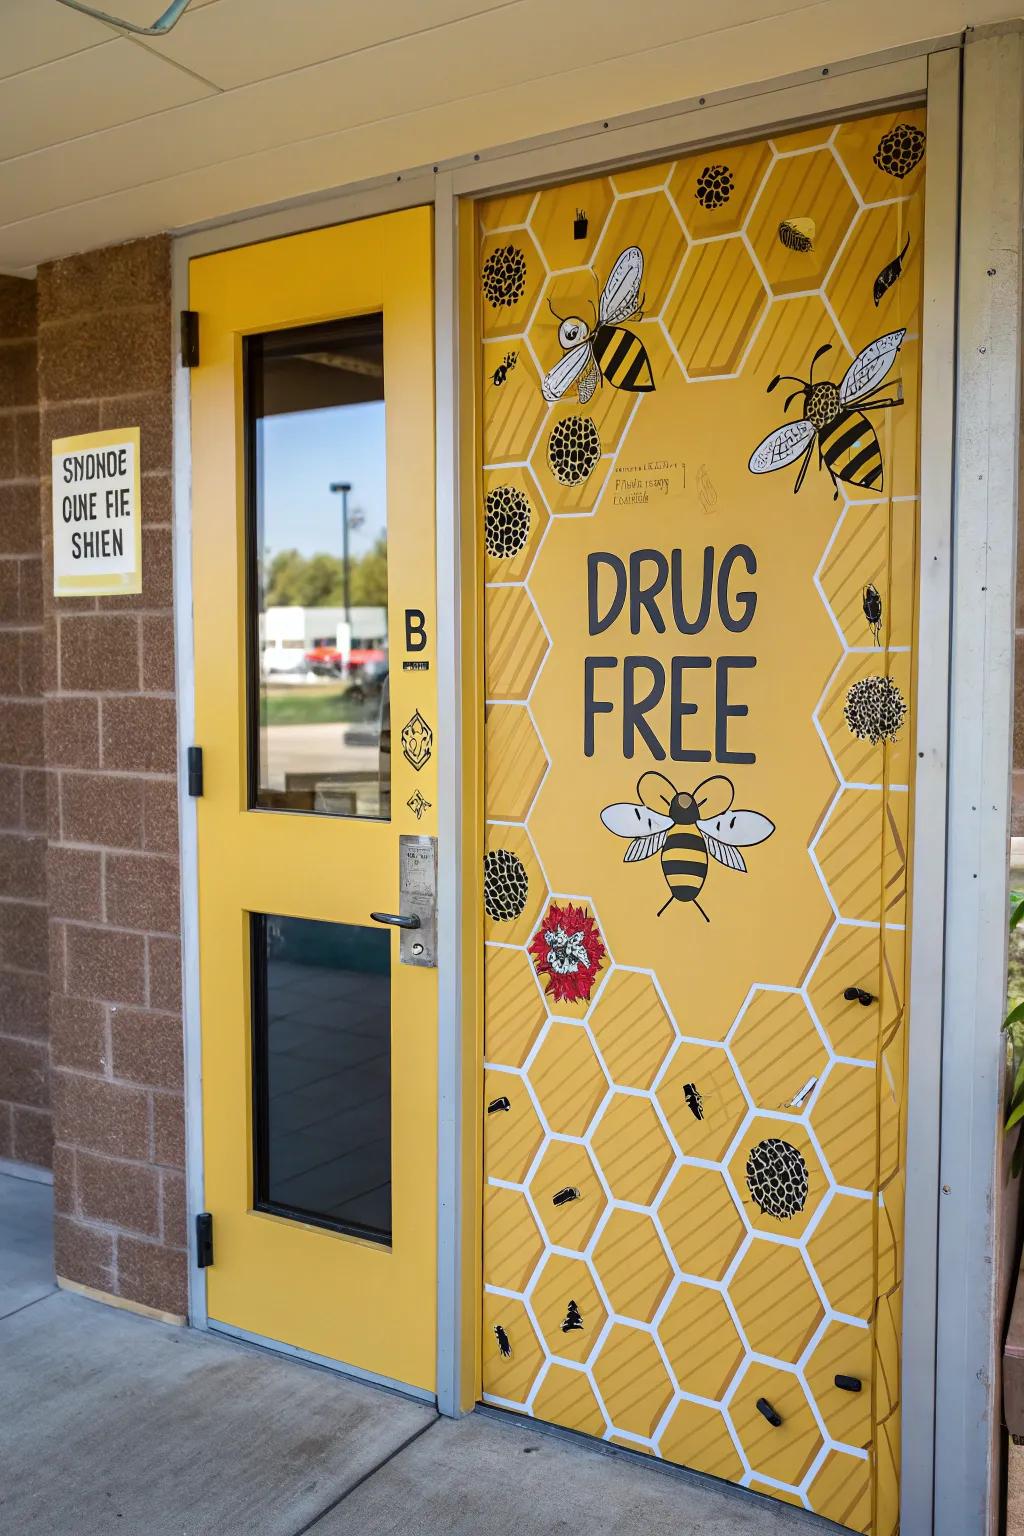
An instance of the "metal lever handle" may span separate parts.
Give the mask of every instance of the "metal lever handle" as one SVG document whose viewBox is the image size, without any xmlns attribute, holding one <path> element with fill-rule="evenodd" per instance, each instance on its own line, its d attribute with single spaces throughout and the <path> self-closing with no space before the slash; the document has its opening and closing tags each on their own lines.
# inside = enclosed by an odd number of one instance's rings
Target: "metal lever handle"
<svg viewBox="0 0 1024 1536">
<path fill-rule="evenodd" d="M 848 1001 L 857 1001 L 863 1006 L 869 1006 L 876 1000 L 874 996 L 864 989 L 853 986 L 845 988 L 843 995 L 844 999 Z"/>
<path fill-rule="evenodd" d="M 405 916 L 400 914 L 395 914 L 373 911 L 368 915 L 377 923 L 395 926 L 401 929 L 410 930 L 421 928 L 421 921 L 418 915 Z"/>
</svg>

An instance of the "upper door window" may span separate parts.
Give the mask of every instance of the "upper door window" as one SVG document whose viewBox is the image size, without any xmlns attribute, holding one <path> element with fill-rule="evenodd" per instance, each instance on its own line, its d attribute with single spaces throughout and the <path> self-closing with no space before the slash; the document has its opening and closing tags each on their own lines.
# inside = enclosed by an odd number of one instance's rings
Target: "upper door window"
<svg viewBox="0 0 1024 1536">
<path fill-rule="evenodd" d="M 262 808 L 384 819 L 390 817 L 390 742 L 386 460 L 383 316 L 378 312 L 321 325 L 252 335 L 244 341 L 246 481 L 248 529 L 249 718 L 250 805 Z"/>
</svg>

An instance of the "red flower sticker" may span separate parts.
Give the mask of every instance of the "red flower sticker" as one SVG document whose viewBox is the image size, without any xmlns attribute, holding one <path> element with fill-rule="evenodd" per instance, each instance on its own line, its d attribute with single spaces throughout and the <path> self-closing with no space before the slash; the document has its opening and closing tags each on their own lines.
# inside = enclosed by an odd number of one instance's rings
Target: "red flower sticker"
<svg viewBox="0 0 1024 1536">
<path fill-rule="evenodd" d="M 528 945 L 538 974 L 547 977 L 546 992 L 554 1002 L 585 1002 L 589 1000 L 606 952 L 597 924 L 585 907 L 563 906 L 552 903 L 539 929 Z"/>
</svg>

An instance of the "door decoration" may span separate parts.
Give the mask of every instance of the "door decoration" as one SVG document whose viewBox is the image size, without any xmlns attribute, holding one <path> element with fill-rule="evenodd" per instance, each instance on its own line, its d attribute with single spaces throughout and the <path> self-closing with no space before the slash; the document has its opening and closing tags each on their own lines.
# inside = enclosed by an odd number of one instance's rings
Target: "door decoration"
<svg viewBox="0 0 1024 1536">
<path fill-rule="evenodd" d="M 483 1396 L 487 1402 L 622 1444 L 804 1507 L 862 1534 L 896 1536 L 898 1521 L 908 862 L 913 759 L 912 654 L 917 556 L 923 114 L 906 108 L 479 204 L 481 283 L 481 465 L 485 686 Z M 510 246 L 524 255 L 517 298 L 496 307 L 493 284 Z M 492 376 L 512 352 L 519 360 L 500 388 Z"/>
<path fill-rule="evenodd" d="M 493 309 L 511 308 L 522 298 L 526 288 L 526 258 L 524 252 L 513 243 L 495 248 L 484 262 L 482 273 L 482 288 L 486 300 Z"/>
<path fill-rule="evenodd" d="M 421 770 L 430 759 L 432 754 L 433 736 L 432 729 L 417 709 L 402 729 L 400 738 L 404 757 L 416 771 Z"/>
<path fill-rule="evenodd" d="M 516 366 L 519 354 L 515 351 L 508 351 L 504 356 L 499 364 L 494 370 L 491 376 L 491 382 L 498 387 L 504 384 L 509 374 Z"/>
</svg>

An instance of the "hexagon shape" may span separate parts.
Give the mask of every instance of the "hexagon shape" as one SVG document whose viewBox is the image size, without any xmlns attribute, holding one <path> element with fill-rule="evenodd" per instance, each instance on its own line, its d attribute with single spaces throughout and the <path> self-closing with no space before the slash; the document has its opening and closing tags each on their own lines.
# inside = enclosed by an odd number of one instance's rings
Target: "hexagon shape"
<svg viewBox="0 0 1024 1536">
<path fill-rule="evenodd" d="M 662 160 L 654 163 L 626 169 L 616 170 L 611 177 L 613 187 L 619 197 L 636 192 L 665 188 L 672 168 Z"/>
<path fill-rule="evenodd" d="M 556 1016 L 581 1019 L 586 1015 L 611 960 L 592 905 L 584 899 L 560 896 L 550 901 L 528 946 L 531 960 L 549 1010 Z"/>
<path fill-rule="evenodd" d="M 614 196 L 610 181 L 606 178 L 592 178 L 542 190 L 530 215 L 530 227 L 551 270 L 584 266 L 591 260 Z M 586 231 L 576 222 L 579 211 L 586 215 Z"/>
<path fill-rule="evenodd" d="M 874 1203 L 869 1199 L 836 1193 L 825 1210 L 807 1245 L 808 1256 L 823 1287 L 831 1307 L 837 1312 L 866 1320 L 870 1318 L 874 1304 Z"/>
<path fill-rule="evenodd" d="M 613 1310 L 617 1315 L 640 1321 L 651 1321 L 672 1281 L 673 1272 L 655 1225 L 648 1215 L 614 1208 L 594 1248 L 593 1261 Z"/>
<path fill-rule="evenodd" d="M 531 1405 L 532 1414 L 537 1418 L 596 1437 L 602 1437 L 606 1428 L 605 1416 L 595 1396 L 587 1375 L 581 1371 L 555 1361 L 551 1362 Z"/>
<path fill-rule="evenodd" d="M 871 1464 L 867 1458 L 859 1458 L 838 1450 L 831 1450 L 810 1485 L 808 1492 L 809 1503 L 815 1513 L 853 1531 L 866 1532 L 871 1528 Z M 888 1529 L 880 1525 L 880 1531 Z"/>
<path fill-rule="evenodd" d="M 483 199 L 476 204 L 479 220 L 480 233 L 484 234 L 500 230 L 504 231 L 525 224 L 536 194 L 531 190 Z"/>
<path fill-rule="evenodd" d="M 729 1403 L 731 1417 L 753 1470 L 794 1486 L 799 1485 L 821 1447 L 822 1441 L 814 1416 L 798 1377 L 794 1373 L 756 1361 L 751 1361 Z M 755 1405 L 761 1400 L 767 1401 L 782 1419 L 780 1427 L 771 1425 Z"/>
<path fill-rule="evenodd" d="M 882 991 L 881 936 L 878 929 L 837 925 L 830 933 L 808 983 L 808 993 L 811 1003 L 837 1054 L 865 1060 L 874 1060 L 878 1047 L 880 1030 L 891 1024 L 902 1008 L 902 1001 L 889 990 L 887 997 Z M 883 1000 L 866 1006 L 845 998 L 844 993 L 851 986 Z M 880 1008 L 885 1009 L 880 1022 Z"/>
<path fill-rule="evenodd" d="M 545 1358 L 543 1350 L 535 1334 L 526 1307 L 522 1301 L 484 1290 L 483 1305 L 482 1385 L 484 1393 L 518 1404 L 524 1404 Z"/>
<path fill-rule="evenodd" d="M 781 296 L 820 288 L 845 238 L 856 213 L 856 201 L 838 164 L 828 147 L 775 161 L 758 195 L 746 230 L 773 295 Z M 810 238 L 810 249 L 803 248 Z"/>
<path fill-rule="evenodd" d="M 486 803 L 488 816 L 501 821 L 525 821 L 548 766 L 547 759 L 526 705 L 493 704 L 485 707 L 485 743 Z"/>
<path fill-rule="evenodd" d="M 800 1123 L 758 1115 L 749 1124 L 728 1166 L 731 1179 L 749 1223 L 756 1231 L 796 1238 L 801 1236 L 829 1187 L 827 1178 L 804 1126 Z"/>
<path fill-rule="evenodd" d="M 658 1333 L 682 1391 L 715 1400 L 722 1398 L 733 1375 L 743 1360 L 745 1349 L 723 1296 L 718 1290 L 683 1281 L 675 1292 L 659 1324 Z"/>
<path fill-rule="evenodd" d="M 484 1192 L 483 1227 L 483 1249 L 485 1257 L 485 1282 L 505 1290 L 523 1292 L 543 1252 L 543 1240 L 525 1197 L 521 1192 L 496 1185 L 487 1185 Z"/>
<path fill-rule="evenodd" d="M 530 1184 L 530 1190 L 550 1245 L 580 1251 L 586 1247 L 607 1203 L 594 1163 L 586 1147 L 578 1143 L 550 1140 L 545 1148 Z"/>
<path fill-rule="evenodd" d="M 607 448 L 588 408 L 581 408 L 576 399 L 568 399 L 551 408 L 531 458 L 531 467 L 552 515 L 591 511 L 602 490 L 611 464 Z M 598 394 L 609 393 L 602 388 Z M 622 391 L 609 391 L 617 395 Z"/>
<path fill-rule="evenodd" d="M 529 1068 L 529 1076 L 544 1115 L 551 1130 L 557 1134 L 583 1137 L 606 1091 L 607 1083 L 584 1028 L 578 1025 L 553 1022 Z"/>
<path fill-rule="evenodd" d="M 543 260 L 529 231 L 523 227 L 484 235 L 479 253 L 481 328 L 484 339 L 513 336 L 523 332 L 539 296 L 545 275 Z"/>
<path fill-rule="evenodd" d="M 747 1110 L 747 1104 L 726 1051 L 717 1046 L 681 1041 L 658 1085 L 657 1098 L 684 1155 L 715 1161 L 724 1156 Z"/>
<path fill-rule="evenodd" d="M 651 1205 L 673 1162 L 674 1156 L 652 1104 L 646 1098 L 615 1092 L 591 1138 L 592 1149 L 615 1199 L 642 1206 Z"/>
<path fill-rule="evenodd" d="M 658 1206 L 658 1215 L 678 1264 L 685 1273 L 710 1280 L 722 1280 L 746 1235 L 746 1229 L 727 1182 L 718 1170 L 683 1164 L 676 1172 L 666 1194 Z"/>
<path fill-rule="evenodd" d="M 487 945 L 485 949 L 485 1054 L 489 1063 L 517 1067 L 522 1065 L 547 1017 L 544 1006 L 525 953 L 517 949 Z"/>
<path fill-rule="evenodd" d="M 523 580 L 529 571 L 549 520 L 549 515 L 533 476 L 523 465 L 509 465 L 484 471 L 482 515 L 485 553 L 485 581 L 489 584 L 517 583 Z"/>
<path fill-rule="evenodd" d="M 532 448 L 546 410 L 539 377 L 528 348 L 503 341 L 486 344 L 483 349 L 484 392 L 482 406 L 482 445 L 484 462 L 492 466 L 506 461 L 525 459 Z"/>
<path fill-rule="evenodd" d="M 523 587 L 500 587 L 487 590 L 485 606 L 486 691 L 489 698 L 515 701 L 526 700 L 548 649 L 548 641 L 529 592 Z"/>
<path fill-rule="evenodd" d="M 483 890 L 485 914 L 484 926 L 485 940 L 504 944 L 523 945 L 529 940 L 547 900 L 546 884 L 530 838 L 525 827 L 489 824 L 486 829 Z"/>
<path fill-rule="evenodd" d="M 631 245 L 639 245 L 644 257 L 643 281 L 641 288 L 644 315 L 653 319 L 660 313 L 686 249 L 687 242 L 674 207 L 665 191 L 652 191 L 617 202 L 608 221 L 595 257 L 595 268 L 604 282 L 621 252 Z"/>
<path fill-rule="evenodd" d="M 678 282 L 663 317 L 683 365 L 691 378 L 721 377 L 736 373 L 753 329 L 769 299 L 743 240 L 738 237 L 691 247 L 681 267 Z"/>
<path fill-rule="evenodd" d="M 908 308 L 916 308 L 921 282 L 921 229 L 918 204 L 892 203 L 862 210 L 854 223 L 850 236 L 830 277 L 827 290 L 837 314 L 841 315 L 845 333 L 858 353 L 878 337 L 909 322 Z M 900 276 L 874 300 L 873 280 L 891 263 L 901 257 Z M 900 372 L 898 365 L 893 370 L 893 377 Z"/>
<path fill-rule="evenodd" d="M 884 806 L 884 797 L 879 790 L 844 789 L 838 796 L 814 845 L 819 864 L 841 919 L 875 922 L 880 920 L 883 878 L 881 870 Z"/>
<path fill-rule="evenodd" d="M 837 1184 L 852 1189 L 873 1190 L 876 1183 L 878 1112 L 877 1098 L 878 1082 L 874 1066 L 855 1066 L 835 1062 L 824 1083 L 812 1111 L 812 1122 L 823 1152 Z"/>
<path fill-rule="evenodd" d="M 757 988 L 740 1018 L 730 1042 L 734 1057 L 753 1100 L 758 1107 L 771 1111 L 786 1108 L 798 1112 L 805 1107 L 828 1062 L 828 1056 L 801 995 L 797 992 L 767 990 Z"/>
<path fill-rule="evenodd" d="M 836 151 L 865 202 L 872 203 L 908 196 L 922 190 L 925 160 L 923 139 L 915 139 L 925 131 L 925 111 L 921 108 L 899 108 L 890 113 L 852 120 L 839 126 L 834 140 Z M 890 146 L 903 151 L 894 162 L 884 142 L 901 125 L 913 130 L 910 136 L 900 135 L 903 144 Z M 892 174 L 894 168 L 905 171 L 903 175 Z"/>
<path fill-rule="evenodd" d="M 523 1182 L 543 1138 L 543 1132 L 524 1081 L 516 1075 L 491 1068 L 485 1072 L 484 1162 L 486 1176 L 517 1184 Z"/>
<path fill-rule="evenodd" d="M 608 1317 L 588 1266 L 584 1260 L 549 1253 L 530 1295 L 531 1305 L 550 1352 L 554 1355 L 581 1363 L 589 1357 Z"/>
<path fill-rule="evenodd" d="M 596 1003 L 590 1023 L 596 1042 L 613 1081 L 620 1085 L 640 1089 L 649 1089 L 675 1037 L 674 1030 L 652 980 L 646 973 L 615 969 L 609 977 Z"/>
<path fill-rule="evenodd" d="M 796 1365 L 825 1314 L 800 1249 L 757 1239 L 746 1251 L 729 1283 L 729 1292 L 751 1347 L 755 1352 Z"/>
<path fill-rule="evenodd" d="M 736 232 L 741 228 L 759 188 L 771 158 L 769 144 L 763 142 L 744 145 L 731 145 L 721 150 L 704 150 L 678 161 L 672 171 L 669 187 L 687 230 L 693 238 L 699 239 Z M 725 170 L 726 175 L 715 174 L 716 166 Z"/>
<path fill-rule="evenodd" d="M 743 1477 L 744 1467 L 723 1414 L 716 1408 L 684 1400 L 677 1404 L 660 1438 L 659 1451 L 662 1457 L 677 1464 L 732 1482 L 737 1482 Z"/>
<path fill-rule="evenodd" d="M 811 360 L 818 347 L 828 343 L 833 350 L 815 368 L 815 381 L 831 379 L 838 387 L 852 357 L 819 295 L 772 301 L 764 324 L 752 343 L 744 365 L 744 372 L 760 382 L 766 388 L 775 373 L 783 372 L 804 379 L 808 379 Z M 777 391 L 764 399 L 763 414 L 751 420 L 752 446 L 785 420 L 784 400 Z M 820 496 L 820 505 L 824 508 L 826 497 Z M 816 473 L 812 465 L 808 473 Z"/>
<path fill-rule="evenodd" d="M 654 1435 L 661 1418 L 673 1395 L 673 1388 L 654 1340 L 650 1334 L 624 1323 L 615 1323 L 609 1333 L 592 1368 L 593 1377 L 615 1428 L 649 1439 Z"/>
<path fill-rule="evenodd" d="M 889 518 L 885 503 L 850 504 L 843 509 L 833 543 L 820 569 L 819 577 L 826 598 L 848 646 L 880 648 L 884 644 L 890 621 L 889 538 Z M 877 635 L 865 612 L 865 591 L 870 584 L 878 594 L 882 605 L 882 622 Z"/>
<path fill-rule="evenodd" d="M 831 1321 L 817 1344 L 805 1369 L 805 1379 L 832 1439 L 850 1446 L 868 1449 L 872 1432 L 872 1342 L 870 1329 L 856 1327 L 847 1323 Z M 861 1382 L 861 1391 L 844 1390 L 836 1385 L 836 1376 L 852 1378 Z"/>
</svg>

